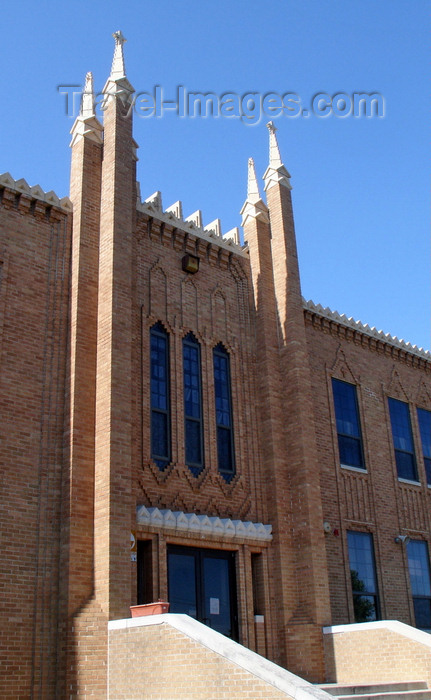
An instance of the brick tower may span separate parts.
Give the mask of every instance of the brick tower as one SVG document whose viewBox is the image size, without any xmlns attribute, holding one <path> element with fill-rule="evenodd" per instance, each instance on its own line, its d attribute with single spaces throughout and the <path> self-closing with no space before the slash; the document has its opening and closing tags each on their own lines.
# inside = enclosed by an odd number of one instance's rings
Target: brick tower
<svg viewBox="0 0 431 700">
<path fill-rule="evenodd" d="M 283 405 L 279 340 L 279 322 L 274 283 L 269 212 L 266 205 L 260 197 L 253 159 L 249 159 L 248 168 L 248 182 L 247 199 L 241 211 L 245 238 L 249 247 L 253 284 L 254 304 L 256 312 L 256 362 L 260 415 L 260 428 L 268 510 L 272 515 L 273 530 L 272 565 L 276 595 L 279 605 L 275 624 L 277 628 L 273 633 L 277 640 L 278 662 L 283 663 L 285 659 L 286 640 L 285 636 L 287 605 L 289 598 L 291 563 L 289 558 L 290 544 L 290 524 L 286 504 L 289 485 L 286 467 L 286 444 L 283 425 Z"/>
<path fill-rule="evenodd" d="M 320 474 L 316 442 L 310 374 L 292 207 L 290 177 L 281 159 L 274 126 L 271 121 L 268 125 L 270 140 L 270 161 L 264 177 L 271 231 L 271 242 L 274 282 L 278 321 L 279 358 L 281 371 L 284 424 L 287 451 L 284 466 L 287 472 L 288 489 L 277 493 L 278 508 L 289 507 L 291 520 L 291 540 L 289 548 L 290 573 L 289 590 L 283 591 L 283 599 L 287 593 L 286 620 L 287 664 L 292 671 L 309 676 L 311 666 L 317 680 L 324 675 L 324 665 L 321 628 L 330 621 L 329 594 L 320 487 Z"/>
<path fill-rule="evenodd" d="M 132 251 L 136 204 L 136 167 L 135 144 L 132 137 L 132 122 L 131 97 L 134 90 L 125 75 L 123 51 L 124 36 L 117 31 L 114 35 L 116 44 L 111 74 L 104 88 L 104 155 L 102 169 L 97 350 L 95 450 L 95 589 L 97 598 L 109 619 L 123 616 L 127 613 L 130 596 L 130 566 L 125 566 L 130 547 L 131 495 L 132 405 L 131 387 L 132 335 Z"/>
<path fill-rule="evenodd" d="M 70 196 L 74 207 L 70 296 L 70 332 L 66 405 L 68 410 L 65 434 L 65 481 L 63 491 L 63 505 L 61 568 L 63 572 L 60 600 L 64 618 L 62 624 L 66 657 L 62 662 L 67 670 L 67 680 L 60 673 L 57 688 L 58 695 L 65 693 L 64 680 L 70 690 L 75 688 L 77 668 L 85 669 L 88 646 L 81 658 L 76 641 L 81 626 L 86 630 L 87 606 L 93 594 L 94 548 L 94 434 L 98 281 L 101 178 L 103 151 L 103 128 L 94 113 L 94 94 L 92 73 L 87 73 L 80 114 L 72 127 Z"/>
<path fill-rule="evenodd" d="M 279 655 L 278 662 L 295 672 L 310 677 L 310 667 L 316 680 L 324 676 L 324 665 L 321 628 L 330 618 L 327 574 L 320 488 L 320 478 L 315 440 L 312 399 L 292 208 L 290 177 L 281 160 L 274 127 L 270 122 L 270 162 L 264 176 L 268 207 L 260 198 L 253 163 L 249 162 L 248 196 L 242 211 L 245 237 L 249 245 L 256 313 L 257 353 L 258 376 L 261 405 L 261 432 L 267 489 L 268 509 L 272 514 L 274 591 L 280 606 L 276 620 Z"/>
<path fill-rule="evenodd" d="M 69 360 L 69 425 L 65 431 L 68 465 L 64 494 L 63 567 L 65 574 L 62 590 L 66 662 L 66 677 L 59 675 L 58 697 L 66 691 L 75 697 L 90 687 L 94 697 L 106 697 L 107 620 L 127 616 L 131 590 L 130 567 L 132 412 L 132 251 L 136 206 L 136 145 L 132 137 L 131 95 L 134 91 L 125 74 L 123 50 L 124 36 L 116 31 L 114 56 L 111 72 L 104 89 L 104 123 L 103 128 L 95 116 L 92 77 L 88 74 L 80 114 L 72 130 L 71 200 L 74 206 L 72 258 L 70 355 Z"/>
</svg>

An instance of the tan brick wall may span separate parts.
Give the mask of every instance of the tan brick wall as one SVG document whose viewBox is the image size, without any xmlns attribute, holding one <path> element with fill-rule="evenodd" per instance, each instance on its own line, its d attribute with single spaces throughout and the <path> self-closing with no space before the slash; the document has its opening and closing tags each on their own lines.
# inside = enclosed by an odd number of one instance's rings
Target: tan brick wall
<svg viewBox="0 0 431 700">
<path fill-rule="evenodd" d="M 0 548 L 2 555 L 0 574 L 1 605 L 0 610 L 0 697 L 5 698 L 54 696 L 57 672 L 60 516 L 63 429 L 70 243 L 70 221 L 65 213 L 39 200 L 5 189 L 0 198 L 0 351 L 1 480 L 0 503 Z"/>
<path fill-rule="evenodd" d="M 121 630 L 112 630 L 109 634 L 109 699 L 114 700 L 140 698 L 144 697 L 148 700 L 181 700 L 212 700 L 216 698 L 220 700 L 276 700 L 290 696 L 253 675 L 246 670 L 167 625 L 158 625 Z"/>
<path fill-rule="evenodd" d="M 140 410 L 135 423 L 141 431 L 140 449 L 135 472 L 136 503 L 208 515 L 266 522 L 267 516 L 260 465 L 260 452 L 257 436 L 257 422 L 254 362 L 254 331 L 250 311 L 250 273 L 247 260 L 207 242 L 141 214 L 138 219 L 137 236 L 135 322 L 142 339 L 142 353 L 133 373 L 140 391 Z M 170 360 L 172 450 L 172 463 L 162 473 L 151 460 L 150 434 L 149 333 L 151 326 L 161 320 L 169 334 Z M 204 468 L 198 477 L 193 476 L 185 462 L 182 354 L 182 339 L 191 330 L 201 344 L 203 425 L 204 431 Z M 227 348 L 230 358 L 236 475 L 229 485 L 219 474 L 217 460 L 215 406 L 212 350 L 220 341 Z M 200 257 L 200 270 L 195 276 L 181 270 L 181 260 L 186 251 L 192 252 Z"/>
<path fill-rule="evenodd" d="M 325 651 L 329 682 L 346 683 L 344 684 L 422 680 L 426 680 L 431 688 L 431 658 L 430 647 L 415 641 L 388 629 L 375 629 L 367 631 L 356 631 L 324 635 Z"/>
<path fill-rule="evenodd" d="M 332 624 L 354 623 L 346 530 L 359 530 L 373 534 L 381 613 L 381 619 L 398 619 L 414 626 L 414 617 L 411 597 L 406 548 L 394 542 L 395 535 L 404 534 L 431 543 L 431 490 L 427 487 L 415 406 L 431 409 L 431 362 L 346 328 L 306 311 L 307 337 L 311 368 L 324 519 L 331 524 L 332 532 L 325 536 L 331 594 Z M 340 468 L 331 382 L 331 376 L 356 384 L 367 471 L 363 473 Z M 416 485 L 398 481 L 387 402 L 387 395 L 409 402 L 420 483 Z"/>
</svg>

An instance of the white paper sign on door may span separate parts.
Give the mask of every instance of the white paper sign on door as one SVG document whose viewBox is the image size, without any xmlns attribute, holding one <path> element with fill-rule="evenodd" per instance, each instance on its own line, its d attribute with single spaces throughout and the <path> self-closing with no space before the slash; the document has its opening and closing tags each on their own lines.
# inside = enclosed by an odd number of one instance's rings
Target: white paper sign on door
<svg viewBox="0 0 431 700">
<path fill-rule="evenodd" d="M 209 600 L 210 604 L 210 614 L 213 615 L 219 615 L 220 613 L 220 602 L 218 598 L 211 598 L 211 596 Z"/>
</svg>

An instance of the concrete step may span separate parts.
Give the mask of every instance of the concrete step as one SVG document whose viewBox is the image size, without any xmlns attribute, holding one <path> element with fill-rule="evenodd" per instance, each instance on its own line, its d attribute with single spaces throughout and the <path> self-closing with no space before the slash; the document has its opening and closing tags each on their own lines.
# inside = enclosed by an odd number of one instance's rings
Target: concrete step
<svg viewBox="0 0 431 700">
<path fill-rule="evenodd" d="M 421 691 L 404 691 L 392 693 L 391 692 L 377 693 L 358 693 L 351 695 L 339 695 L 336 697 L 340 700 L 431 700 L 431 691 L 427 690 Z"/>
<path fill-rule="evenodd" d="M 426 681 L 408 681 L 406 682 L 380 683 L 357 685 L 329 684 L 318 685 L 320 688 L 340 700 L 431 700 L 431 692 L 428 688 Z"/>
<path fill-rule="evenodd" d="M 392 693 L 386 693 L 388 692 L 381 693 L 369 694 L 369 693 L 349 695 L 337 696 L 339 699 L 346 700 L 431 700 L 431 691 L 427 690 L 421 691 L 404 691 Z"/>
</svg>

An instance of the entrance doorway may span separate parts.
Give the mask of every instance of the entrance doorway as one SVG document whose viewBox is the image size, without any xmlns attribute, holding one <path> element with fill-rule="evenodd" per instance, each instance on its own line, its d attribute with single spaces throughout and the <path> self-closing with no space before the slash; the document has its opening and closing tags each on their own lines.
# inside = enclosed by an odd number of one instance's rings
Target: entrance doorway
<svg viewBox="0 0 431 700">
<path fill-rule="evenodd" d="M 223 634 L 238 641 L 235 573 L 235 553 L 208 549 L 201 549 L 170 545 L 167 550 L 168 562 L 168 585 L 170 608 L 170 612 L 187 614 Z"/>
</svg>

